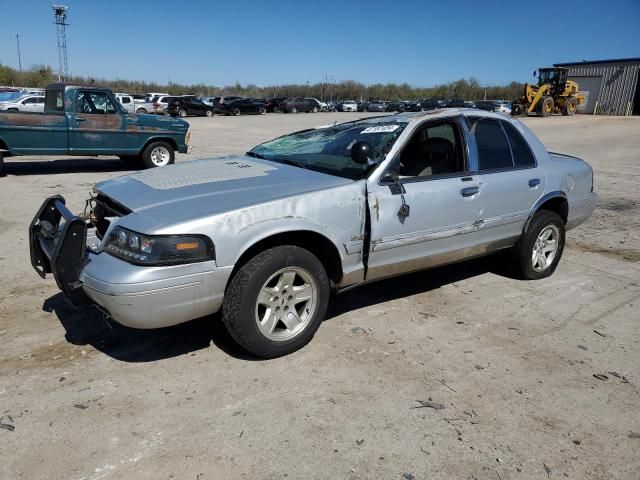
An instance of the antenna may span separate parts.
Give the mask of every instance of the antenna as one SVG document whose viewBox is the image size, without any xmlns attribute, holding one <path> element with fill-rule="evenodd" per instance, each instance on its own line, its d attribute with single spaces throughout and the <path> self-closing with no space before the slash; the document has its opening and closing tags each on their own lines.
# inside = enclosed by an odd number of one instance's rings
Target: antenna
<svg viewBox="0 0 640 480">
<path fill-rule="evenodd" d="M 65 81 L 68 77 L 68 71 L 67 52 L 66 37 L 67 15 L 68 7 L 63 5 L 52 5 L 55 21 L 57 28 L 57 38 L 59 58 L 59 81 Z"/>
</svg>

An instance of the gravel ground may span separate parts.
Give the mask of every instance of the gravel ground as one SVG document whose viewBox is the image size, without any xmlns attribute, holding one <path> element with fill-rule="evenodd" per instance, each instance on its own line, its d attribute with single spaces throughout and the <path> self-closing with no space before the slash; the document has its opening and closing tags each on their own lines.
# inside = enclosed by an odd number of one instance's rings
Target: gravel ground
<svg viewBox="0 0 640 480">
<path fill-rule="evenodd" d="M 285 358 L 260 362 L 235 348 L 216 315 L 158 331 L 135 331 L 107 322 L 93 310 L 73 310 L 62 300 L 52 279 L 40 280 L 28 264 L 27 224 L 45 197 L 61 191 L 73 209 L 80 211 L 92 183 L 128 172 L 116 159 L 20 158 L 7 161 L 8 177 L 0 179 L 0 419 L 0 479 L 89 479 L 142 478 L 165 479 L 406 479 L 638 479 L 640 470 L 640 224 L 640 118 L 605 118 L 578 116 L 525 119 L 550 149 L 583 156 L 595 168 L 599 207 L 588 223 L 568 233 L 567 249 L 556 273 L 544 281 L 522 282 L 505 277 L 493 257 L 384 281 L 335 297 L 328 317 L 309 346 Z M 363 116 L 343 113 L 192 118 L 194 154 L 179 156 L 178 161 L 226 153 L 240 153 L 259 142 L 297 129 Z M 418 400 L 435 402 L 445 408 L 420 408 Z"/>
</svg>

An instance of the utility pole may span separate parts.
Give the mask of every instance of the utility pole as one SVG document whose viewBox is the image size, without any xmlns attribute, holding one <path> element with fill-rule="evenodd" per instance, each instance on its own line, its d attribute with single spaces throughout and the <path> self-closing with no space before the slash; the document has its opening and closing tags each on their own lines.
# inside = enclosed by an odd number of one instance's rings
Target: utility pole
<svg viewBox="0 0 640 480">
<path fill-rule="evenodd" d="M 19 65 L 19 71 L 22 72 L 21 53 L 20 49 L 19 34 L 16 34 L 17 49 Z"/>
<path fill-rule="evenodd" d="M 68 71 L 67 48 L 66 37 L 67 15 L 68 7 L 63 5 L 52 5 L 52 9 L 54 14 L 55 23 L 57 27 L 57 38 L 59 58 L 59 81 L 65 81 L 68 77 Z"/>
</svg>

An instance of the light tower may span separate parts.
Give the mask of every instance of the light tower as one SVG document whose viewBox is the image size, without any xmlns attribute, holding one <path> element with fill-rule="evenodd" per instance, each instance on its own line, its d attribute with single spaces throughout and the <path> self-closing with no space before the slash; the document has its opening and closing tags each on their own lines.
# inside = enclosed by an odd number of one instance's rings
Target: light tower
<svg viewBox="0 0 640 480">
<path fill-rule="evenodd" d="M 65 81 L 68 76 L 67 48 L 66 41 L 67 12 L 69 7 L 62 5 L 52 5 L 52 9 L 54 13 L 55 23 L 57 27 L 57 36 L 59 59 L 59 81 Z"/>
</svg>

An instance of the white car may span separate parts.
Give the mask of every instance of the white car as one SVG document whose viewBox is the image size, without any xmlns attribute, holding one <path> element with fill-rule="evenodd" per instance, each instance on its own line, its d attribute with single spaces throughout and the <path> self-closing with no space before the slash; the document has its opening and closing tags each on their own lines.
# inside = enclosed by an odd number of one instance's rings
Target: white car
<svg viewBox="0 0 640 480">
<path fill-rule="evenodd" d="M 0 110 L 42 113 L 44 112 L 45 100 L 44 95 L 26 95 L 8 102 L 0 102 Z"/>
<path fill-rule="evenodd" d="M 511 107 L 510 103 L 506 102 L 496 102 L 496 106 L 495 107 L 494 112 L 507 114 L 511 114 Z"/>
<path fill-rule="evenodd" d="M 340 109 L 344 112 L 357 112 L 357 103 L 354 101 L 346 101 L 342 103 L 342 108 Z"/>
</svg>

